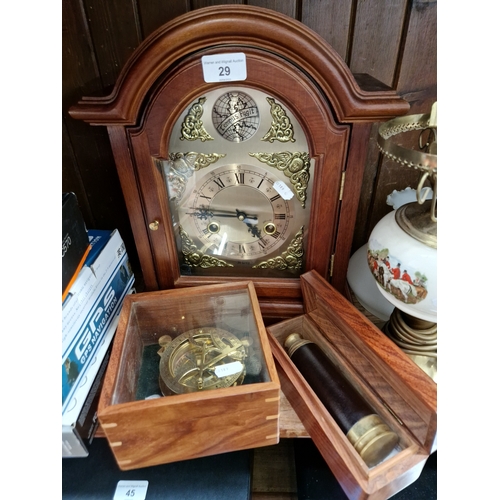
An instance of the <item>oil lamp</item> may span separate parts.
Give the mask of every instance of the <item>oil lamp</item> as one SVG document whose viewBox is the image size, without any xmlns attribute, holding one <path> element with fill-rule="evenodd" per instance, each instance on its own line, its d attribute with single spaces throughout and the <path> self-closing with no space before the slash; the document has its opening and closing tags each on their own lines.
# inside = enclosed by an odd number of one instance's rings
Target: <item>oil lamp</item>
<svg viewBox="0 0 500 500">
<path fill-rule="evenodd" d="M 380 292 L 395 307 L 384 329 L 385 333 L 427 373 L 436 381 L 437 377 L 437 103 L 435 103 L 430 114 L 411 115 L 394 119 L 384 123 L 379 128 L 378 147 L 386 157 L 404 167 L 418 169 L 421 173 L 416 192 L 416 201 L 403 205 L 380 220 L 370 235 L 367 247 L 368 265 Z M 405 146 L 412 134 L 416 140 L 415 148 Z M 429 189 L 433 190 L 432 199 L 426 200 Z"/>
</svg>

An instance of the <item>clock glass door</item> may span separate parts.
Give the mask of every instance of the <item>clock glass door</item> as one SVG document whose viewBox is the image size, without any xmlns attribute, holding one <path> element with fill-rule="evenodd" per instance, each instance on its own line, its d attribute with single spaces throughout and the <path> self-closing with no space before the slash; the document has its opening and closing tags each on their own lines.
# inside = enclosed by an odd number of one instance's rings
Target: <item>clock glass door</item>
<svg viewBox="0 0 500 500">
<path fill-rule="evenodd" d="M 163 177 L 169 204 L 181 275 L 192 276 L 231 276 L 297 278 L 304 272 L 314 171 L 314 160 L 310 158 L 306 136 L 299 123 L 278 97 L 269 95 L 259 90 L 241 86 L 226 86 L 205 92 L 188 105 L 175 122 L 168 143 L 168 157 L 157 161 Z"/>
</svg>

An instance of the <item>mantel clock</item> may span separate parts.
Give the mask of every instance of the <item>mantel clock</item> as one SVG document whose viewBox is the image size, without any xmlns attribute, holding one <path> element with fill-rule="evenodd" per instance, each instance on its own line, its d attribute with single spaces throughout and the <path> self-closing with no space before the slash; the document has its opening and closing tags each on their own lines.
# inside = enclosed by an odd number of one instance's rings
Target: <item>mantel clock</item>
<svg viewBox="0 0 500 500">
<path fill-rule="evenodd" d="M 227 5 L 194 10 L 163 26 L 144 41 L 124 67 L 110 96 L 103 98 L 85 98 L 69 110 L 72 117 L 107 127 L 148 291 L 248 279 L 254 282 L 264 318 L 286 318 L 303 312 L 299 275 L 314 269 L 343 292 L 371 124 L 406 113 L 408 106 L 395 92 L 367 75 L 353 75 L 339 56 L 326 42 L 303 24 L 271 10 L 239 5 Z"/>
</svg>

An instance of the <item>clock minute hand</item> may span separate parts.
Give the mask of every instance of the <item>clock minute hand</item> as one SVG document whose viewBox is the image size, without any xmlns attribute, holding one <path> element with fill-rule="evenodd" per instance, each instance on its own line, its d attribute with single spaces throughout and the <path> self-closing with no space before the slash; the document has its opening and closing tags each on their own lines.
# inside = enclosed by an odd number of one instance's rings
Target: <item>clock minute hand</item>
<svg viewBox="0 0 500 500">
<path fill-rule="evenodd" d="M 255 215 L 248 215 L 244 212 L 240 211 L 237 208 L 233 213 L 232 211 L 216 210 L 201 209 L 197 209 L 193 212 L 188 212 L 187 215 L 195 216 L 200 219 L 208 219 L 209 217 L 213 217 L 217 218 L 224 217 L 237 218 L 241 221 L 248 224 L 258 224 L 258 217 Z"/>
<path fill-rule="evenodd" d="M 234 213 L 212 212 L 212 217 L 226 217 L 237 218 L 242 221 L 248 221 L 246 220 L 258 222 L 258 220 L 257 216 L 251 215 L 246 215 L 246 214 L 242 212 Z"/>
<path fill-rule="evenodd" d="M 243 217 L 243 218 L 247 217 L 253 219 L 257 219 L 257 215 L 248 215 L 244 212 L 238 210 L 232 211 L 219 210 L 203 209 L 194 209 L 194 212 L 187 212 L 187 215 L 191 215 L 201 217 L 199 216 L 206 217 L 237 217 L 235 218 Z"/>
<path fill-rule="evenodd" d="M 254 221 L 255 224 L 258 220 L 257 215 L 248 215 L 244 212 L 237 209 L 234 211 L 214 210 L 210 210 L 210 214 L 214 217 L 235 217 L 244 222 L 249 222 Z"/>
<path fill-rule="evenodd" d="M 237 214 L 227 214 L 216 212 L 214 212 L 212 216 L 215 218 L 221 218 L 225 217 L 236 218 L 241 221 L 245 223 L 246 225 L 250 227 L 250 226 L 258 224 L 258 218 L 255 216 L 251 215 L 247 215 L 242 212 L 240 212 Z"/>
</svg>

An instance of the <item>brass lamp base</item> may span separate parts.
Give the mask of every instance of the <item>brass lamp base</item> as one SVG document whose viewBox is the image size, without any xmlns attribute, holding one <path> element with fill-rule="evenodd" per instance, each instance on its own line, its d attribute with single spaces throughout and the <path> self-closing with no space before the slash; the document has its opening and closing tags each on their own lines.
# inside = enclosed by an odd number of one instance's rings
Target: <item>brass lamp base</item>
<svg viewBox="0 0 500 500">
<path fill-rule="evenodd" d="M 437 323 L 422 320 L 409 315 L 395 308 L 389 320 L 385 325 L 383 329 L 384 333 L 390 338 L 426 373 L 437 383 Z"/>
</svg>

